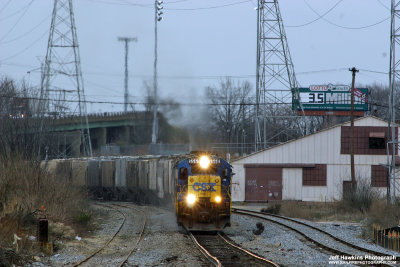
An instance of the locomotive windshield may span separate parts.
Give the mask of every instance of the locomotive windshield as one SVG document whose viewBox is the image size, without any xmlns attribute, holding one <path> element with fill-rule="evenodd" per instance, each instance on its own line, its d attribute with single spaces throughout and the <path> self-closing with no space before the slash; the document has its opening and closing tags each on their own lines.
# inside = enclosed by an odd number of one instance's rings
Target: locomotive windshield
<svg viewBox="0 0 400 267">
<path fill-rule="evenodd" d="M 191 168 L 191 173 L 194 174 L 217 174 L 218 172 L 218 165 L 220 164 L 220 160 L 217 158 L 206 156 L 205 155 L 198 157 L 189 159 L 188 162 Z"/>
</svg>

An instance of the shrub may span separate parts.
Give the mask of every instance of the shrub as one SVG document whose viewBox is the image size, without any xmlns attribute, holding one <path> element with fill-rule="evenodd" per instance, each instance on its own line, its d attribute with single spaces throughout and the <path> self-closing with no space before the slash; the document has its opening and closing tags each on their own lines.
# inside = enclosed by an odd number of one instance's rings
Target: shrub
<svg viewBox="0 0 400 267">
<path fill-rule="evenodd" d="M 42 169 L 38 162 L 24 160 L 20 157 L 14 157 L 12 158 L 0 158 L 0 201 L 1 205 L 0 214 L 0 246 L 11 246 L 12 242 L 11 239 L 14 233 L 19 233 L 23 235 L 35 235 L 35 223 L 38 216 L 42 216 L 40 209 L 44 206 L 45 215 L 49 220 L 54 221 L 72 222 L 76 213 L 77 207 L 84 207 L 85 195 L 81 189 L 72 186 L 71 182 L 60 179 L 51 176 Z M 81 221 L 89 220 L 91 216 L 82 216 Z"/>
<path fill-rule="evenodd" d="M 357 179 L 356 188 L 349 191 L 343 198 L 342 205 L 338 205 L 344 209 L 355 209 L 359 211 L 364 214 L 368 212 L 374 200 L 377 200 L 379 197 L 378 193 L 372 188 L 367 179 Z"/>
</svg>

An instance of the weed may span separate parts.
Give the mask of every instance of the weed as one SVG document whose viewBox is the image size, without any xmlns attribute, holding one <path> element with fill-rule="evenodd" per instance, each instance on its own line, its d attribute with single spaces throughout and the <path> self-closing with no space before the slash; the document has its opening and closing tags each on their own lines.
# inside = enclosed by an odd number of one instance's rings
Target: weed
<svg viewBox="0 0 400 267">
<path fill-rule="evenodd" d="M 274 214 L 279 214 L 281 208 L 281 204 L 275 204 L 271 205 L 266 208 L 262 208 L 261 211 L 262 212 Z"/>
<path fill-rule="evenodd" d="M 92 215 L 92 214 L 86 211 L 80 211 L 78 215 L 76 216 L 75 221 L 80 224 L 82 225 L 86 225 L 91 221 Z"/>
<path fill-rule="evenodd" d="M 373 202 L 378 199 L 378 195 L 367 179 L 357 179 L 356 188 L 351 190 L 345 194 L 342 200 L 342 206 L 338 206 L 345 210 L 351 211 L 352 210 L 357 210 L 363 214 L 368 212 Z"/>
</svg>

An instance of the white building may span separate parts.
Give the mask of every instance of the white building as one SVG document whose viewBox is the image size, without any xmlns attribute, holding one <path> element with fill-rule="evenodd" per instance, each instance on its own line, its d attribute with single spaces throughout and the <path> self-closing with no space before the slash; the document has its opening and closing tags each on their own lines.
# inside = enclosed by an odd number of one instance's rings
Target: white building
<svg viewBox="0 0 400 267">
<path fill-rule="evenodd" d="M 351 179 L 350 170 L 350 146 L 351 142 L 350 131 L 350 121 L 292 141 L 287 142 L 249 155 L 235 160 L 231 163 L 234 169 L 232 192 L 232 201 L 256 201 L 285 200 L 320 201 L 334 201 L 342 198 L 343 190 L 349 188 Z M 388 139 L 387 121 L 371 116 L 355 119 L 355 163 L 356 179 L 364 179 L 383 194 L 386 194 L 387 174 L 386 167 L 382 166 L 387 164 L 387 151 L 386 146 Z"/>
</svg>

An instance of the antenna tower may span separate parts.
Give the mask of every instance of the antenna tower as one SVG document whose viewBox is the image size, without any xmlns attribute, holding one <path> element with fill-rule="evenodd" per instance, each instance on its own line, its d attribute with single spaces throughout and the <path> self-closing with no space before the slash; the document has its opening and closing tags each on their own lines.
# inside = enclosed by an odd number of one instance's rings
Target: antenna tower
<svg viewBox="0 0 400 267">
<path fill-rule="evenodd" d="M 267 137 L 267 127 L 266 123 L 267 111 L 267 106 L 277 104 L 286 104 L 290 105 L 292 102 L 292 97 L 299 99 L 298 86 L 291 57 L 279 7 L 277 0 L 258 0 L 257 15 L 257 51 L 256 92 L 256 108 L 255 131 L 255 151 L 266 147 Z"/>
<path fill-rule="evenodd" d="M 395 159 L 398 148 L 399 141 L 396 132 L 396 100 L 398 97 L 400 77 L 400 57 L 396 53 L 396 48 L 399 53 L 400 39 L 400 29 L 399 25 L 400 19 L 400 1 L 391 0 L 391 32 L 390 55 L 389 90 L 390 88 L 389 101 L 389 124 L 388 122 L 390 140 L 388 143 L 388 153 L 387 151 L 388 159 L 388 178 L 387 197 L 388 201 L 394 202 L 400 188 L 399 176 L 400 176 L 399 170 L 396 170 L 396 164 Z"/>
<path fill-rule="evenodd" d="M 83 152 L 85 156 L 91 156 L 92 152 L 84 91 L 84 87 L 80 62 L 79 48 L 76 30 L 72 0 L 54 0 L 54 7 L 52 15 L 51 25 L 44 68 L 41 83 L 41 110 L 44 111 L 44 116 L 50 116 L 58 118 L 70 115 L 78 119 L 81 127 L 81 131 Z"/>
</svg>

